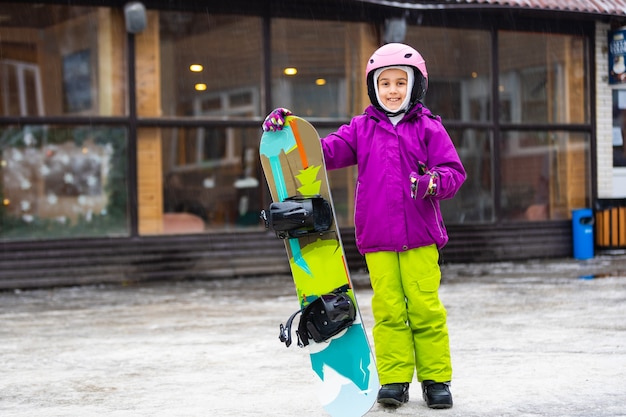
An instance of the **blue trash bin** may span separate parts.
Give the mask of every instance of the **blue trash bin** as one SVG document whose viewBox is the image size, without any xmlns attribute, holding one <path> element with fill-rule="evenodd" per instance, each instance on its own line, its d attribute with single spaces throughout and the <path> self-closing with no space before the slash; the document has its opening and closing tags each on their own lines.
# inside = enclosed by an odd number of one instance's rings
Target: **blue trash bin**
<svg viewBox="0 0 626 417">
<path fill-rule="evenodd" d="M 589 259 L 594 257 L 594 248 L 593 225 L 594 221 L 592 209 L 584 208 L 586 209 L 577 209 L 572 211 L 573 243 L 573 256 L 577 259 Z"/>
</svg>

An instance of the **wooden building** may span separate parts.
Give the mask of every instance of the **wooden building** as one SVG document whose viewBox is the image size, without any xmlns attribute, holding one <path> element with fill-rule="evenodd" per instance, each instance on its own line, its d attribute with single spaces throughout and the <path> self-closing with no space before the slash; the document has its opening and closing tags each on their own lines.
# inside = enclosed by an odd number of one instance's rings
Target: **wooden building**
<svg viewBox="0 0 626 417">
<path fill-rule="evenodd" d="M 203 278 L 281 273 L 289 271 L 281 242 L 265 231 L 257 215 L 270 201 L 258 161 L 261 120 L 275 106 L 287 107 L 311 121 L 322 135 L 333 131 L 369 104 L 364 79 L 366 59 L 382 43 L 399 41 L 411 44 L 424 55 L 430 78 L 425 104 L 442 118 L 468 171 L 468 180 L 457 197 L 442 204 L 451 241 L 442 252 L 443 262 L 500 260 L 572 256 L 572 210 L 587 207 L 615 208 L 598 203 L 626 198 L 626 161 L 622 131 L 626 118 L 626 40 L 626 1 L 470 0 L 313 0 L 149 1 L 137 2 L 92 0 L 34 1 L 0 1 L 0 289 L 159 279 Z M 353 168 L 333 172 L 330 179 L 351 268 L 365 266 L 352 237 Z M 598 247 L 623 247 L 621 239 L 605 240 Z M 616 231 L 626 208 L 617 208 Z"/>
</svg>

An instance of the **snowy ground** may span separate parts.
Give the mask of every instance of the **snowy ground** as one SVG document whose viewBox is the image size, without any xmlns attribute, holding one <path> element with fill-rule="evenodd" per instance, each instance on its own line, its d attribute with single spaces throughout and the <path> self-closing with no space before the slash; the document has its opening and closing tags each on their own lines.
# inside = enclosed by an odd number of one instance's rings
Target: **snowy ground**
<svg viewBox="0 0 626 417">
<path fill-rule="evenodd" d="M 0 416 L 186 416 L 266 416 L 270 417 L 325 416 L 312 387 L 307 351 L 296 347 L 288 349 L 278 341 L 278 327 L 297 306 L 290 277 L 270 277 L 197 282 L 155 283 L 127 287 L 101 286 L 0 293 Z M 423 404 L 417 382 L 411 385 L 411 402 L 394 411 L 375 406 L 367 417 L 414 416 L 464 417 L 551 416 L 601 417 L 626 416 L 626 255 L 596 257 L 589 261 L 564 260 L 515 263 L 445 265 L 441 296 L 448 309 L 455 376 L 453 381 L 454 409 L 430 410 Z M 353 275 L 365 324 L 371 330 L 370 292 L 365 274 Z"/>
</svg>

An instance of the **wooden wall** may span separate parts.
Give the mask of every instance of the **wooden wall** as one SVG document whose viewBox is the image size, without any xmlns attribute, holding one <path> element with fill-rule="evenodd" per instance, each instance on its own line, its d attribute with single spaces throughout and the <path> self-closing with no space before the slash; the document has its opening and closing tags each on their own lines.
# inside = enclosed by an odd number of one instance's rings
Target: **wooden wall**
<svg viewBox="0 0 626 417">
<path fill-rule="evenodd" d="M 163 195 L 161 130 L 157 128 L 140 128 L 137 133 L 137 165 L 138 187 L 138 230 L 141 235 L 157 234 L 163 232 Z M 157 117 L 161 115 L 161 102 L 160 87 L 161 77 L 160 68 L 159 27 L 158 12 L 148 12 L 148 24 L 146 30 L 136 36 L 136 75 L 137 97 L 137 113 L 139 117 Z"/>
<path fill-rule="evenodd" d="M 110 283 L 126 285 L 141 282 L 163 280 L 234 278 L 249 276 L 267 276 L 290 273 L 283 242 L 269 232 L 257 232 L 140 237 L 135 239 L 122 238 L 0 243 L 0 290 Z M 524 231 L 513 225 L 449 227 L 450 242 L 441 253 L 442 263 L 467 262 L 492 262 L 541 258 L 572 257 L 572 235 L 570 221 L 531 223 Z M 356 249 L 353 228 L 341 229 L 348 266 L 352 272 L 365 270 L 366 266 L 363 258 Z"/>
</svg>

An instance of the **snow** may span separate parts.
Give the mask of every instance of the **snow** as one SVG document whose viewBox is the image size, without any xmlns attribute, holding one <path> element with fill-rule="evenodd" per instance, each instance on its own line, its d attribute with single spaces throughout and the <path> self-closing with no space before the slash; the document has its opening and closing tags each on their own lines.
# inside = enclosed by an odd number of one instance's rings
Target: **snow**
<svg viewBox="0 0 626 417">
<path fill-rule="evenodd" d="M 314 388 L 307 351 L 294 346 L 288 349 L 278 341 L 278 327 L 297 307 L 290 276 L 276 276 L 256 278 L 148 283 L 134 286 L 93 286 L 0 293 L 0 416 L 221 416 L 323 416 Z M 455 404 L 451 410 L 430 410 L 424 404 L 417 381 L 411 385 L 410 402 L 395 410 L 375 405 L 367 417 L 412 416 L 470 417 L 475 416 L 541 416 L 602 417 L 626 415 L 626 255 L 596 257 L 590 261 L 564 260 L 445 265 L 441 296 L 447 308 L 454 370 L 452 390 Z M 372 321 L 367 276 L 361 272 L 353 275 L 364 323 L 371 333 Z"/>
</svg>

